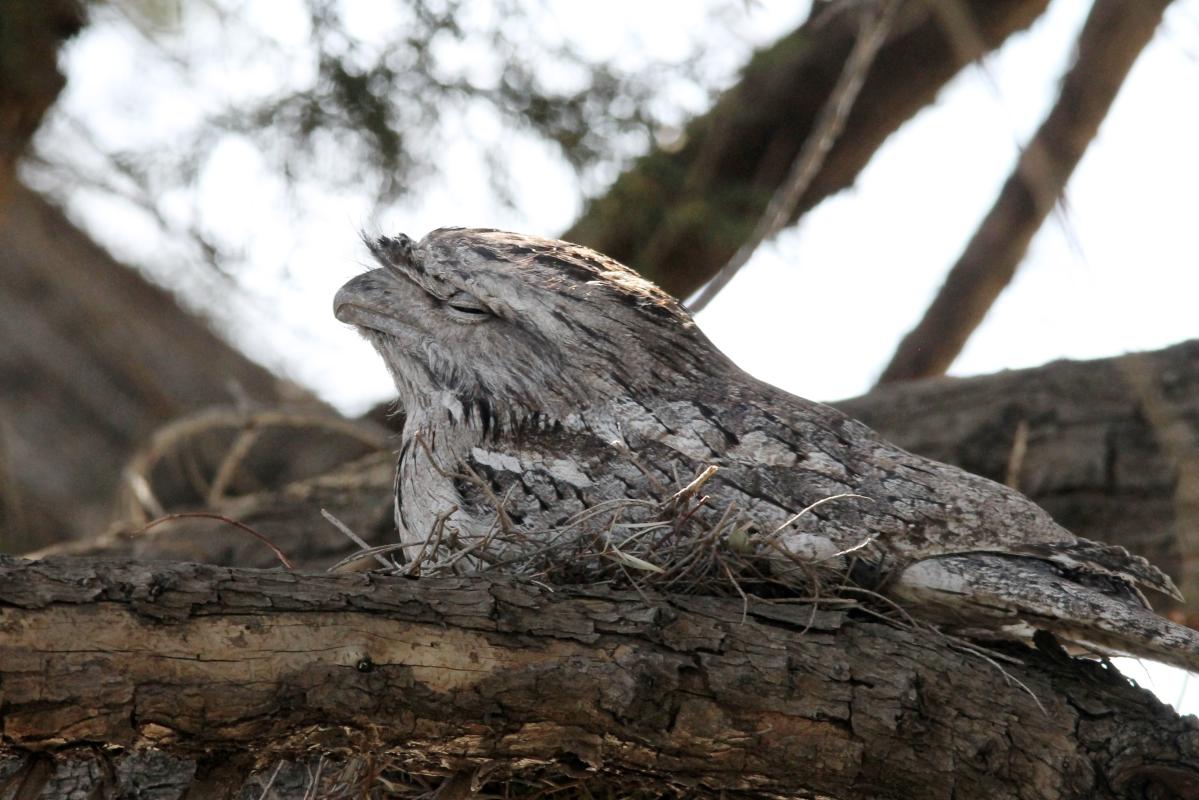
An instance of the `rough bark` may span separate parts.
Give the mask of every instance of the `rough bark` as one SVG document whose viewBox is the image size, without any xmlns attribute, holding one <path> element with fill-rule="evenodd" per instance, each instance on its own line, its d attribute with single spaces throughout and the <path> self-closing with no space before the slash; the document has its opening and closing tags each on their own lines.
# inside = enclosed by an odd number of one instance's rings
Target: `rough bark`
<svg viewBox="0 0 1199 800">
<path fill-rule="evenodd" d="M 934 379 L 878 387 L 866 396 L 834 404 L 906 448 L 1000 481 L 1008 481 L 1048 510 L 1058 522 L 1079 535 L 1126 546 L 1170 573 L 1189 600 L 1183 610 L 1191 627 L 1199 626 L 1199 342 L 1192 341 L 1158 351 L 1085 362 L 1060 361 L 1038 368 L 963 379 Z"/>
<path fill-rule="evenodd" d="M 1024 663 L 996 664 L 928 632 L 858 619 L 851 613 L 731 599 L 645 597 L 593 588 L 555 590 L 500 580 L 427 580 L 250 571 L 191 565 L 61 560 L 33 562 L 0 560 L 0 714 L 5 755 L 33 760 L 14 779 L 49 797 L 61 773 L 80 791 L 81 771 L 69 759 L 93 759 L 119 784 L 125 759 L 153 747 L 185 778 L 223 763 L 223 786 L 235 785 L 255 766 L 319 753 L 378 757 L 409 771 L 440 774 L 483 768 L 492 781 L 531 771 L 702 793 L 870 798 L 1100 798 L 1186 795 L 1199 789 L 1199 728 L 1108 671 L 1029 650 L 1008 650 Z"/>
<path fill-rule="evenodd" d="M 1097 0 L 1079 36 L 1075 61 L 1063 80 L 1057 102 L 1024 151 L 1003 189 L 918 325 L 905 336 L 879 380 L 880 384 L 944 374 L 993 304 L 1012 279 L 1033 238 L 1059 200 L 1072 173 L 1098 131 L 1136 59 L 1153 38 L 1170 0 Z"/>
<path fill-rule="evenodd" d="M 715 273 L 746 240 L 778 185 L 783 181 L 837 79 L 857 32 L 856 7 L 849 3 L 841 9 L 818 15 L 793 33 L 755 55 L 736 86 L 725 93 L 712 110 L 687 126 L 682 147 L 655 151 L 637 161 L 603 196 L 592 202 L 563 238 L 591 246 L 635 268 L 676 296 L 686 297 Z M 932 102 L 941 88 L 964 66 L 1001 45 L 1012 34 L 1029 26 L 1045 9 L 1048 0 L 940 0 L 931 4 L 907 3 L 889 42 L 881 49 L 836 145 L 799 203 L 796 216 L 801 215 L 827 197 L 849 186 L 885 139 L 921 109 Z"/>
<path fill-rule="evenodd" d="M 169 293 L 149 284 L 131 268 L 114 260 L 77 228 L 58 209 L 27 188 L 16 185 L 0 215 L 0 373 L 0 526 L 0 549 L 12 552 L 102 529 L 109 521 L 122 465 L 156 428 L 187 411 L 244 398 L 266 403 L 306 399 L 308 394 L 283 382 L 220 340 L 201 320 L 182 310 Z"/>
</svg>

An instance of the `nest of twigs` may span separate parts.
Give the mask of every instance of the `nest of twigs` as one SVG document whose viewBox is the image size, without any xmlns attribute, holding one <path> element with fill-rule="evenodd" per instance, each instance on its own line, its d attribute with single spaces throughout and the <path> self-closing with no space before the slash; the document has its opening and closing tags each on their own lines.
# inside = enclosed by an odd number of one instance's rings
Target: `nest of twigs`
<svg viewBox="0 0 1199 800">
<path fill-rule="evenodd" d="M 424 775 L 410 772 L 386 756 L 378 757 L 351 757 L 338 761 L 322 758 L 304 762 L 278 762 L 259 772 L 243 788 L 241 797 L 250 800 L 289 797 L 319 798 L 323 800 L 358 800 L 380 798 L 419 800 L 469 797 L 475 800 L 645 800 L 682 800 L 686 798 L 719 797 L 720 793 L 689 786 L 645 788 L 645 779 L 634 775 L 597 774 L 584 768 L 567 766 L 530 768 L 515 776 L 501 770 L 490 771 L 486 767 Z"/>
<path fill-rule="evenodd" d="M 787 533 L 794 533 L 794 525 L 821 505 L 857 495 L 832 495 L 796 512 L 783 523 L 766 526 L 732 504 L 719 506 L 703 490 L 718 468 L 709 465 L 688 482 L 671 490 L 655 486 L 657 497 L 611 499 L 586 508 L 550 530 L 523 530 L 512 524 L 506 509 L 506 498 L 496 496 L 486 481 L 464 463 L 448 477 L 474 484 L 495 505 L 491 524 L 485 535 L 465 537 L 455 525 L 453 508 L 440 516 L 422 544 L 363 547 L 334 568 L 371 556 L 390 572 L 411 576 L 439 576 L 494 573 L 519 576 L 548 585 L 606 584 L 615 588 L 668 594 L 758 596 L 809 602 L 846 599 L 865 590 L 852 580 L 856 561 L 852 551 L 833 553 L 818 559 L 797 555 L 786 545 Z M 363 544 L 352 532 L 342 529 L 348 535 Z"/>
</svg>

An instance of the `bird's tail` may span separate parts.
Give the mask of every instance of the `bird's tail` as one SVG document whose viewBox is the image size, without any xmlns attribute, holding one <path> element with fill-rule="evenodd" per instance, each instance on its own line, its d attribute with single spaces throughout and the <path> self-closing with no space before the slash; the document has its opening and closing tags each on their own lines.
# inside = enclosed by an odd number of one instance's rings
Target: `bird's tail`
<svg viewBox="0 0 1199 800">
<path fill-rule="evenodd" d="M 1037 629 L 1052 632 L 1064 641 L 1098 654 L 1143 657 L 1199 673 L 1199 633 L 1155 614 L 1132 594 L 1109 592 L 1065 577 L 1050 563 L 1035 559 L 987 554 L 971 554 L 928 558 L 906 568 L 888 588 L 888 594 L 905 605 L 916 616 L 980 637 L 1030 639 Z"/>
</svg>

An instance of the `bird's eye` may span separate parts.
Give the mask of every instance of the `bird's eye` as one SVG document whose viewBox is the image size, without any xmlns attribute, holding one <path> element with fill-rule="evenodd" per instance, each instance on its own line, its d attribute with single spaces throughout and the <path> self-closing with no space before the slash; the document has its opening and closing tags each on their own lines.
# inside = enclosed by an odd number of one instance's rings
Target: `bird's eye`
<svg viewBox="0 0 1199 800">
<path fill-rule="evenodd" d="M 446 305 L 453 317 L 461 321 L 470 322 L 479 322 L 491 316 L 490 309 L 474 296 L 464 291 L 457 291 L 446 299 Z"/>
</svg>

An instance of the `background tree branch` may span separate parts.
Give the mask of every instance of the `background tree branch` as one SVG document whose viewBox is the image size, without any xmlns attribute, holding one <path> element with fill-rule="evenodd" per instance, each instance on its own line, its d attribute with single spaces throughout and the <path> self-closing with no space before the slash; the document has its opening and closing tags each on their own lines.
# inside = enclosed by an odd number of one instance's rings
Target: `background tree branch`
<svg viewBox="0 0 1199 800">
<path fill-rule="evenodd" d="M 917 326 L 905 336 L 878 381 L 886 383 L 944 374 L 1005 287 L 1010 283 L 1034 236 L 1062 196 L 1068 180 L 1094 138 L 1139 54 L 1152 40 L 1170 0 L 1096 0 L 1077 41 L 1077 56 L 1063 81 L 1056 104 L 1023 152 L 996 200 Z"/>
<path fill-rule="evenodd" d="M 800 200 L 818 174 L 829 151 L 843 131 L 846 118 L 851 111 L 877 53 L 888 37 L 896 14 L 902 5 L 901 0 L 883 0 L 861 11 L 858 35 L 839 76 L 785 178 L 775 191 L 751 233 L 734 254 L 703 286 L 696 296 L 686 302 L 693 315 L 701 312 L 747 263 L 762 243 L 775 237 L 794 217 Z"/>
<path fill-rule="evenodd" d="M 58 51 L 61 43 L 78 32 L 85 20 L 83 5 L 79 0 L 0 0 L 0 218 L 6 197 L 15 179 L 15 166 L 46 112 L 54 102 L 66 82 L 58 67 Z"/>
<path fill-rule="evenodd" d="M 687 126 L 679 148 L 659 149 L 637 160 L 600 199 L 593 200 L 563 238 L 590 246 L 636 268 L 675 296 L 686 297 L 716 273 L 746 240 L 807 139 L 852 48 L 858 30 L 856 9 L 850 5 L 815 16 L 797 30 L 753 57 L 736 86 L 726 92 L 712 109 Z M 885 139 L 935 98 L 940 89 L 966 65 L 1001 45 L 1010 35 L 1029 26 L 1045 9 L 1048 0 L 940 0 L 934 3 L 905 3 L 888 42 L 881 48 L 842 133 L 797 206 L 798 217 L 829 196 L 849 186 Z"/>
<path fill-rule="evenodd" d="M 248 571 L 194 565 L 58 560 L 35 562 L 0 559 L 2 751 L 7 755 L 52 754 L 69 747 L 77 756 L 157 748 L 180 760 L 228 761 L 226 780 L 245 780 L 253 766 L 318 752 L 372 755 L 409 771 L 442 774 L 483 768 L 494 781 L 528 770 L 603 778 L 609 786 L 689 787 L 689 791 L 851 798 L 981 798 L 1122 796 L 1129 791 L 1199 791 L 1199 735 L 1170 709 L 1108 670 L 1017 647 L 991 661 L 928 630 L 856 619 L 856 613 L 731 598 L 649 598 L 593 587 L 550 592 L 534 585 L 493 579 L 431 580 Z M 254 762 L 228 758 L 233 753 L 254 753 Z"/>
</svg>

